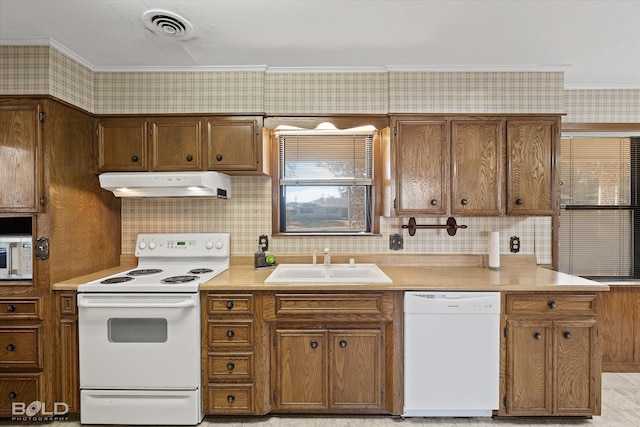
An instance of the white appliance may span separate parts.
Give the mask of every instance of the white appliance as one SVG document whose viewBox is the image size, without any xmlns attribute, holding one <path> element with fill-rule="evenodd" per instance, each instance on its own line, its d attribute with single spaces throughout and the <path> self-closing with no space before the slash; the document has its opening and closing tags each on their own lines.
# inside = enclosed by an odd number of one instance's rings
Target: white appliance
<svg viewBox="0 0 640 427">
<path fill-rule="evenodd" d="M 215 197 L 223 199 L 231 198 L 231 178 L 227 175 L 212 171 L 201 171 L 199 172 L 110 172 L 99 174 L 99 180 L 102 188 L 113 192 L 116 197 Z"/>
<path fill-rule="evenodd" d="M 32 236 L 28 235 L 0 235 L 0 280 L 13 280 L 32 279 Z"/>
<path fill-rule="evenodd" d="M 196 425 L 203 419 L 201 400 L 201 357 L 199 285 L 229 269 L 229 233 L 194 233 L 178 234 L 138 234 L 136 245 L 137 268 L 78 285 L 79 354 L 81 401 L 80 421 L 84 424 L 121 424 Z"/>
<path fill-rule="evenodd" d="M 404 401 L 403 416 L 444 416 L 451 417 L 492 416 L 492 411 L 499 408 L 499 358 L 500 336 L 500 292 L 405 292 L 404 305 Z"/>
</svg>

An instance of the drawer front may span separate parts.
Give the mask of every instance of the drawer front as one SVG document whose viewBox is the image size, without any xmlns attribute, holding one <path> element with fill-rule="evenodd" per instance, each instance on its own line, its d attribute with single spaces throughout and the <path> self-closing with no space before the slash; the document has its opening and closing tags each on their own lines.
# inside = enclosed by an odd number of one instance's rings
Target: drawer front
<svg viewBox="0 0 640 427">
<path fill-rule="evenodd" d="M 264 303 L 265 307 L 265 319 L 270 320 L 293 318 L 307 319 L 347 320 L 378 321 L 391 320 L 393 311 L 393 298 L 391 292 L 348 293 L 328 293 L 324 294 L 308 293 L 275 293 L 266 295 Z"/>
<path fill-rule="evenodd" d="M 41 374 L 27 375 L 22 375 L 18 376 L 6 374 L 0 374 L 0 416 L 12 416 L 12 404 L 15 403 L 28 405 L 32 402 L 42 400 L 39 392 L 41 381 Z"/>
<path fill-rule="evenodd" d="M 506 301 L 505 314 L 542 314 L 585 315 L 592 315 L 596 314 L 596 296 L 588 294 L 582 295 L 544 294 L 539 295 L 515 294 L 507 294 Z"/>
<path fill-rule="evenodd" d="M 209 321 L 209 329 L 208 333 L 209 339 L 209 345 L 213 347 L 214 351 L 218 347 L 248 347 L 253 346 L 254 338 L 252 321 L 236 322 Z"/>
<path fill-rule="evenodd" d="M 226 385 L 222 386 L 209 384 L 209 390 L 210 404 L 213 414 L 249 414 L 253 413 L 253 385 Z"/>
<path fill-rule="evenodd" d="M 28 327 L 0 327 L 0 368 L 42 369 L 42 326 L 30 326 Z"/>
<path fill-rule="evenodd" d="M 41 313 L 41 304 L 39 298 L 19 298 L 21 299 L 13 298 L 0 298 L 0 319 L 37 319 L 42 320 Z"/>
<path fill-rule="evenodd" d="M 231 382 L 252 382 L 253 374 L 253 352 L 246 353 L 214 353 L 209 355 L 209 378 L 214 381 Z"/>
<path fill-rule="evenodd" d="M 233 314 L 252 314 L 254 309 L 254 297 L 250 294 L 209 294 L 207 298 L 207 304 L 209 314 L 226 314 L 224 315 Z"/>
</svg>

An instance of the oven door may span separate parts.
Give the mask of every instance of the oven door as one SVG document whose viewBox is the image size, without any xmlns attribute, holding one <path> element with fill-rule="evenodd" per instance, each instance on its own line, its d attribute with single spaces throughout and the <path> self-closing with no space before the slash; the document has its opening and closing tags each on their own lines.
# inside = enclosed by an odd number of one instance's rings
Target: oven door
<svg viewBox="0 0 640 427">
<path fill-rule="evenodd" d="M 200 383 L 200 323 L 199 294 L 115 294 L 85 293 L 78 295 L 80 387 L 84 389 L 197 389 Z"/>
</svg>

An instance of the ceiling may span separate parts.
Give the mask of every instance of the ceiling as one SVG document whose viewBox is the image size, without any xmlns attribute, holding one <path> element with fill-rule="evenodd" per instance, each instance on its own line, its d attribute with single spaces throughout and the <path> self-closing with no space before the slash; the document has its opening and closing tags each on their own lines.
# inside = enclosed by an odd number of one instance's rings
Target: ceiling
<svg viewBox="0 0 640 427">
<path fill-rule="evenodd" d="M 278 0 L 0 0 L 0 44 L 52 44 L 66 50 L 95 71 L 140 70 L 202 70 L 226 67 L 266 66 L 274 70 L 282 67 L 305 68 L 371 69 L 481 71 L 518 71 L 537 70 L 564 71 L 566 88 L 640 88 L 640 0 Z M 154 33 L 145 26 L 143 14 L 153 8 L 178 14 L 193 26 L 194 36 L 186 41 Z"/>
</svg>

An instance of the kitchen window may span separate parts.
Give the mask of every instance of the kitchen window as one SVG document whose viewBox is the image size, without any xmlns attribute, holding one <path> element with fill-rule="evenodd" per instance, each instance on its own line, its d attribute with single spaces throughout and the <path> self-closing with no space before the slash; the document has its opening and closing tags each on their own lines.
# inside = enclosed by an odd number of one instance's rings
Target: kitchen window
<svg viewBox="0 0 640 427">
<path fill-rule="evenodd" d="M 640 132 L 622 134 L 600 133 L 570 133 L 563 135 L 561 149 L 561 207 L 559 237 L 559 271 L 601 280 L 611 279 L 640 278 L 640 213 L 638 188 L 640 184 Z"/>
<path fill-rule="evenodd" d="M 377 232 L 375 205 L 376 192 L 375 173 L 376 148 L 379 138 L 375 129 L 354 129 L 342 131 L 332 128 L 327 130 L 317 129 L 312 131 L 302 130 L 280 130 L 276 132 L 278 157 L 277 166 L 278 172 L 274 179 L 274 187 L 277 187 L 277 211 L 276 220 L 278 229 L 273 232 L 292 234 L 369 234 Z"/>
</svg>

